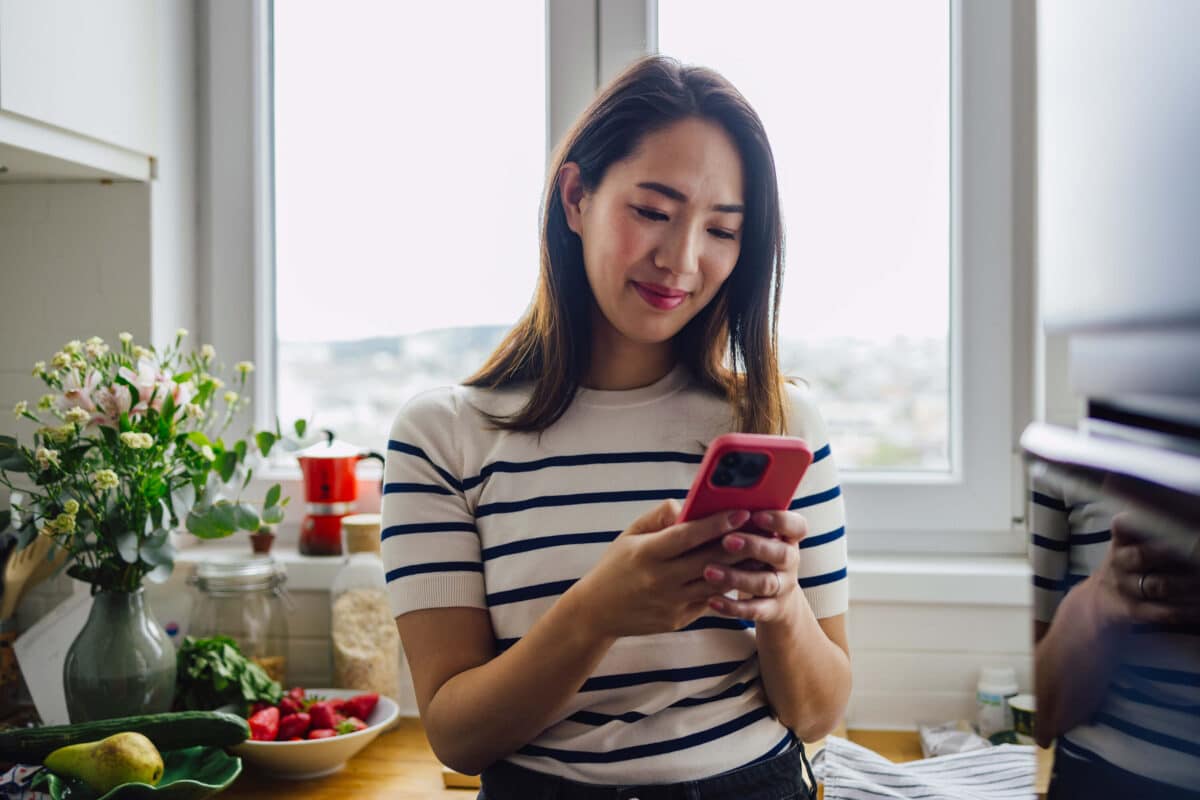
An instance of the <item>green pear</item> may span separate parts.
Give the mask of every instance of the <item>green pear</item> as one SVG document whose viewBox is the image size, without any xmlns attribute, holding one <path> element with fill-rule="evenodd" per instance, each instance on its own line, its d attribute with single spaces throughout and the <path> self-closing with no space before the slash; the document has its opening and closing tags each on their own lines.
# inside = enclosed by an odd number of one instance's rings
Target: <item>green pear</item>
<svg viewBox="0 0 1200 800">
<path fill-rule="evenodd" d="M 123 783 L 138 782 L 155 786 L 162 778 L 164 766 L 161 754 L 147 736 L 134 732 L 121 732 L 99 741 L 66 746 L 52 752 L 43 760 L 46 767 L 61 776 L 77 778 L 102 795 Z"/>
</svg>

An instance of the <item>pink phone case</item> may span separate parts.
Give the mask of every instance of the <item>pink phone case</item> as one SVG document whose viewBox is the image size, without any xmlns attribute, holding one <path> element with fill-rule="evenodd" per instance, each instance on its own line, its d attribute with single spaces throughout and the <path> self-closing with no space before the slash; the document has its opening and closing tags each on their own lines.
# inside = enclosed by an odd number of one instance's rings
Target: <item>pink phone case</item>
<svg viewBox="0 0 1200 800">
<path fill-rule="evenodd" d="M 750 511 L 787 509 L 802 478 L 812 461 L 812 453 L 805 441 L 799 438 L 773 435 L 731 433 L 719 436 L 712 441 L 706 452 L 686 499 L 678 521 L 683 522 L 699 519 L 721 511 L 744 510 Z M 752 480 L 738 470 L 756 470 L 750 464 L 762 466 L 761 474 L 748 485 L 732 485 Z M 745 530 L 754 530 L 754 526 L 746 525 Z"/>
</svg>

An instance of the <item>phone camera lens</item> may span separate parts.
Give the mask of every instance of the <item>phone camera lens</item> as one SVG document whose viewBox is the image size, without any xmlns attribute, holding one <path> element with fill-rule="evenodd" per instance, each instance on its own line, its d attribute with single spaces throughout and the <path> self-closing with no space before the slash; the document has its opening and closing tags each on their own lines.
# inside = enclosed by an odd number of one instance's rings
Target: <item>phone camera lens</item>
<svg viewBox="0 0 1200 800">
<path fill-rule="evenodd" d="M 731 469 L 736 469 L 741 462 L 739 454 L 734 451 L 723 456 L 720 461 L 721 466 Z"/>
<path fill-rule="evenodd" d="M 733 474 L 728 470 L 720 468 L 713 473 L 712 482 L 714 486 L 729 486 L 733 481 Z"/>
</svg>

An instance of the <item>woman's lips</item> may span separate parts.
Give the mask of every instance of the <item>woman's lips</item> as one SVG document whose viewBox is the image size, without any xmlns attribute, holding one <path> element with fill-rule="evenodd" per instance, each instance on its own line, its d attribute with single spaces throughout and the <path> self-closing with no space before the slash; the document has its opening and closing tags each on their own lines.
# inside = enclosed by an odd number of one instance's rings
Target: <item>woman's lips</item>
<svg viewBox="0 0 1200 800">
<path fill-rule="evenodd" d="M 661 290 L 657 290 L 649 285 L 633 281 L 632 284 L 639 295 L 646 303 L 659 310 L 671 310 L 680 305 L 689 295 L 685 292 L 672 291 L 668 294 Z"/>
</svg>

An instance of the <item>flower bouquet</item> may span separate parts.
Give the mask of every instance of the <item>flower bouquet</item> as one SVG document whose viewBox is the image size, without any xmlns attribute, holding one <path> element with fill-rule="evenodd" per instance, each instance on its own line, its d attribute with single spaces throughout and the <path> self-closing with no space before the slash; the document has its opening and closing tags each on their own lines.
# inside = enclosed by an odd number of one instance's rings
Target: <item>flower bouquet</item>
<svg viewBox="0 0 1200 800">
<path fill-rule="evenodd" d="M 49 390 L 32 409 L 26 401 L 16 404 L 14 415 L 38 425 L 27 447 L 11 436 L 0 436 L 0 484 L 11 490 L 10 510 L 0 511 L 0 533 L 15 537 L 22 548 L 39 536 L 49 537 L 67 553 L 67 575 L 90 584 L 95 597 L 90 618 L 68 654 L 63 680 L 72 722 L 151 710 L 158 703 L 169 709 L 175 672 L 173 647 L 157 625 L 150 625 L 143 605 L 142 580 L 165 581 L 173 570 L 176 553 L 170 532 L 182 526 L 199 538 L 212 539 L 282 521 L 286 501 L 278 484 L 271 486 L 261 504 L 248 502 L 241 497 L 252 479 L 254 459 L 266 456 L 284 437 L 277 422 L 275 431 L 249 431 L 242 438 L 226 438 L 228 429 L 249 401 L 244 392 L 253 364 L 238 362 L 227 384 L 219 375 L 212 346 L 184 351 L 185 330 L 181 329 L 172 343 L 161 351 L 135 344 L 126 332 L 113 349 L 99 338 L 67 343 L 48 365 L 38 361 L 33 370 Z M 122 659 L 131 671 L 145 673 L 142 684 L 114 682 Z M 305 422 L 295 422 L 296 436 L 304 436 Z M 114 687 L 124 685 L 130 697 L 118 697 Z M 97 678 L 99 664 L 110 679 L 105 683 Z"/>
</svg>

